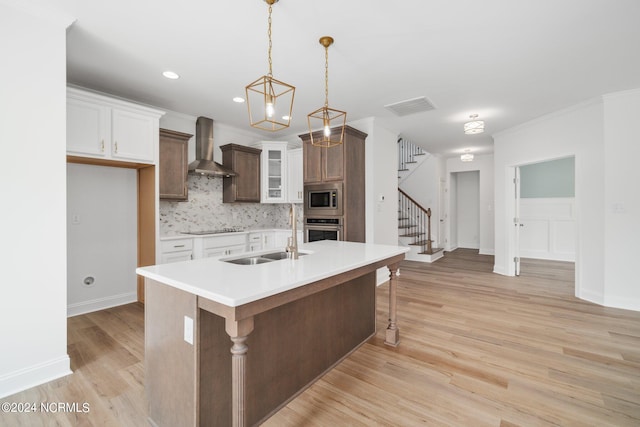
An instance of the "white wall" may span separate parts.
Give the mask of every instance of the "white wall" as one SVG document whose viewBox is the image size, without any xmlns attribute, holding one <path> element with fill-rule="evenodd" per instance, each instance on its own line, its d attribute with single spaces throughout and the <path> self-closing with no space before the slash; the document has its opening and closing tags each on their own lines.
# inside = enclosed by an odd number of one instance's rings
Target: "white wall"
<svg viewBox="0 0 640 427">
<path fill-rule="evenodd" d="M 136 301 L 137 297 L 137 278 L 135 272 L 137 265 L 137 171 L 133 169 L 74 164 L 67 164 L 67 234 L 68 316 L 76 315 Z M 83 282 L 88 277 L 94 277 L 94 282 L 88 285 Z"/>
<path fill-rule="evenodd" d="M 538 119 L 504 132 L 494 135 L 495 183 L 495 259 L 494 272 L 507 275 L 514 275 L 513 253 L 513 221 L 515 201 L 513 190 L 513 170 L 516 165 L 538 162 L 575 155 L 575 190 L 577 233 L 576 264 L 576 296 L 595 302 L 604 303 L 604 250 L 605 246 L 604 233 L 605 222 L 604 209 L 605 174 L 604 163 L 605 150 L 603 140 L 603 103 L 599 100 L 594 100 Z"/>
<path fill-rule="evenodd" d="M 450 243 L 453 238 L 448 236 L 451 231 L 451 224 L 455 219 L 450 216 L 455 213 L 452 207 L 451 202 L 453 195 L 451 194 L 452 186 L 451 179 L 452 173 L 460 172 L 479 171 L 479 217 L 480 221 L 479 240 L 479 254 L 494 255 L 494 155 L 477 155 L 472 162 L 462 162 L 458 157 L 446 159 L 446 191 L 445 200 L 447 212 L 445 219 L 445 230 L 447 230 L 445 237 L 445 250 L 452 250 Z"/>
<path fill-rule="evenodd" d="M 640 169 L 637 164 L 640 154 L 640 140 L 638 136 L 638 117 L 640 117 L 640 89 L 604 96 L 604 143 L 605 149 L 604 162 L 605 166 L 604 233 L 604 266 L 605 276 L 604 305 L 640 310 L 640 289 L 637 270 L 638 256 L 638 240 L 640 236 L 640 191 L 637 186 L 640 181 Z"/>
<path fill-rule="evenodd" d="M 480 229 L 479 208 L 479 171 L 471 171 L 469 172 L 458 172 L 454 174 L 457 176 L 457 190 L 456 194 L 457 202 L 457 247 L 462 248 L 475 249 L 479 249 L 479 233 Z"/>
<path fill-rule="evenodd" d="M 350 122 L 349 125 L 368 134 L 365 143 L 365 178 L 366 186 L 365 190 L 366 196 L 365 218 L 366 224 L 366 242 L 382 244 L 398 245 L 397 212 L 398 208 L 397 191 L 397 134 L 381 126 L 372 117 L 361 121 Z M 387 268 L 378 269 L 377 280 L 379 284 L 388 280 L 389 272 Z M 385 201 L 380 201 L 383 196 Z"/>
<path fill-rule="evenodd" d="M 4 226 L 0 258 L 2 262 L 2 284 L 0 288 L 0 335 L 3 341 L 0 356 L 0 398 L 70 373 L 66 331 L 66 192 L 65 113 L 66 109 L 65 30 L 72 20 L 52 13 L 25 12 L 21 3 L 1 1 L 0 6 L 0 55 L 4 58 L 0 83 L 0 144 L 2 148 L 0 159 L 0 179 L 5 183 L 3 199 L 12 203 L 0 210 L 0 221 Z"/>
</svg>

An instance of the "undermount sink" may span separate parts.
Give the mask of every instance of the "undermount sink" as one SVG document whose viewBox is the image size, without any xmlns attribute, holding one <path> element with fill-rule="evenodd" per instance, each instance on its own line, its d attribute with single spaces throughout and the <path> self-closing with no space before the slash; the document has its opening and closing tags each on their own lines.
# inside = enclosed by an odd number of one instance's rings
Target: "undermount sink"
<svg viewBox="0 0 640 427">
<path fill-rule="evenodd" d="M 226 262 L 242 265 L 252 265 L 265 263 L 274 261 L 272 260 L 274 259 L 268 259 L 263 257 L 255 256 L 251 256 L 253 257 L 248 257 L 229 260 L 223 260 Z"/>
<path fill-rule="evenodd" d="M 266 263 L 289 258 L 288 257 L 288 253 L 284 251 L 274 252 L 265 254 L 248 256 L 240 258 L 228 259 L 223 259 L 222 261 L 240 265 L 253 265 Z M 301 256 L 306 255 L 306 253 L 299 252 L 298 255 Z"/>
<path fill-rule="evenodd" d="M 277 252 L 266 254 L 261 255 L 262 258 L 267 258 L 271 260 L 279 260 L 288 258 L 288 253 L 284 251 L 280 251 L 282 252 Z M 307 254 L 305 253 L 298 252 L 298 256 L 302 256 Z"/>
</svg>

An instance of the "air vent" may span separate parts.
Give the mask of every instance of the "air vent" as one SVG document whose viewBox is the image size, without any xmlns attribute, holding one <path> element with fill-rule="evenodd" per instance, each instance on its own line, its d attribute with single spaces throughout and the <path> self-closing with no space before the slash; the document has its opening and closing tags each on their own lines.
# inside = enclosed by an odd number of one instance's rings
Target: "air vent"
<svg viewBox="0 0 640 427">
<path fill-rule="evenodd" d="M 384 107 L 399 116 L 404 116 L 421 112 L 429 111 L 435 109 L 434 105 L 425 97 L 419 97 L 411 99 L 402 101 L 395 103 L 385 105 Z"/>
</svg>

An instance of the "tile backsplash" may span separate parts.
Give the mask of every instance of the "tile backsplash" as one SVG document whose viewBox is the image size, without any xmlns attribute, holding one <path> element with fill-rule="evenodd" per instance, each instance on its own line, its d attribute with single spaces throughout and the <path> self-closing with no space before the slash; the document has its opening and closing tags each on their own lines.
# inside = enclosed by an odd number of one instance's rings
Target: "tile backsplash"
<svg viewBox="0 0 640 427">
<path fill-rule="evenodd" d="M 253 229 L 266 228 L 289 228 L 289 214 L 290 204 L 231 203 L 222 203 L 222 178 L 196 175 L 189 175 L 188 180 L 189 200 L 184 202 L 160 201 L 160 236 L 166 236 L 175 235 L 185 231 L 213 230 L 227 228 Z M 302 218 L 303 212 L 301 204 L 296 204 L 298 221 L 298 229 L 302 229 Z"/>
</svg>

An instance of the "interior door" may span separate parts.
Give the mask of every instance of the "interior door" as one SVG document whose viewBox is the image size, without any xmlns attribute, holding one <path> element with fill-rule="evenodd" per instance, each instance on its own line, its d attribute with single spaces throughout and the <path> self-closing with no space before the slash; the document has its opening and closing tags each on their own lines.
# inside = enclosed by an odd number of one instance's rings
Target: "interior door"
<svg viewBox="0 0 640 427">
<path fill-rule="evenodd" d="M 514 171 L 514 184 L 515 206 L 513 223 L 515 228 L 514 237 L 514 254 L 515 272 L 515 276 L 520 276 L 520 231 L 522 224 L 520 221 L 520 168 L 515 166 Z"/>
</svg>

